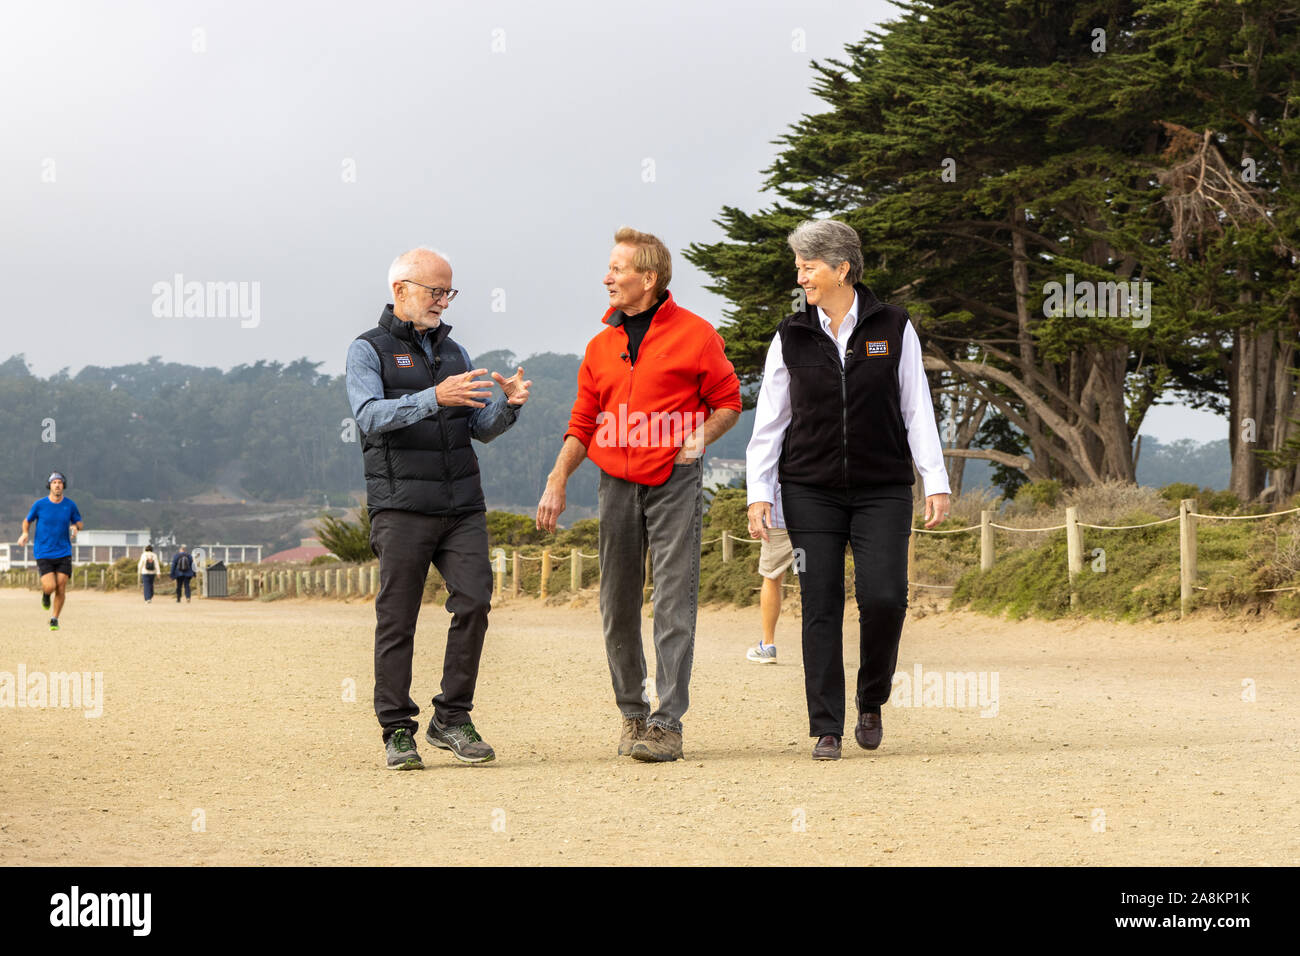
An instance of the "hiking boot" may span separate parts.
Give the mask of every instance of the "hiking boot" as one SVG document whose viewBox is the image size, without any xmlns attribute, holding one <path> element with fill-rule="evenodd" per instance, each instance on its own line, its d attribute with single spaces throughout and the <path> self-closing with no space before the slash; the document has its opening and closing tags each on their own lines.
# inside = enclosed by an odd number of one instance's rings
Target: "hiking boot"
<svg viewBox="0 0 1300 956">
<path fill-rule="evenodd" d="M 418 770 L 423 769 L 423 764 L 409 730 L 402 727 L 392 732 L 386 744 L 387 768 L 394 770 Z"/>
<path fill-rule="evenodd" d="M 644 738 L 647 730 L 645 718 L 641 717 L 624 718 L 622 722 L 622 730 L 617 753 L 622 756 L 631 755 L 635 744 Z"/>
<path fill-rule="evenodd" d="M 642 739 L 636 742 L 632 749 L 631 756 L 636 759 L 649 762 L 665 762 L 679 759 L 683 757 L 682 734 L 668 730 L 660 725 L 652 724 L 647 729 Z"/>
<path fill-rule="evenodd" d="M 493 748 L 482 740 L 472 723 L 468 721 L 456 727 L 443 727 L 435 716 L 431 720 L 425 737 L 431 745 L 450 751 L 461 761 L 472 764 L 491 762 L 495 756 Z"/>
<path fill-rule="evenodd" d="M 49 610 L 51 607 L 51 595 L 43 592 L 41 602 L 43 609 Z"/>
</svg>

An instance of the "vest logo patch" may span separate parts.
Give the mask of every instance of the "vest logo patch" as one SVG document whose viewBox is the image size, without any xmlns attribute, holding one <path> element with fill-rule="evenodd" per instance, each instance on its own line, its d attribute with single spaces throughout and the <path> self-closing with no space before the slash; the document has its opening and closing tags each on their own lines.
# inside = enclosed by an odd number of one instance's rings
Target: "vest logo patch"
<svg viewBox="0 0 1300 956">
<path fill-rule="evenodd" d="M 869 341 L 866 343 L 867 347 L 867 355 L 872 356 L 879 355 L 888 356 L 889 352 L 889 344 L 887 340 Z"/>
<path fill-rule="evenodd" d="M 397 367 L 406 368 L 413 367 L 413 362 L 411 354 L 395 354 L 394 359 Z"/>
</svg>

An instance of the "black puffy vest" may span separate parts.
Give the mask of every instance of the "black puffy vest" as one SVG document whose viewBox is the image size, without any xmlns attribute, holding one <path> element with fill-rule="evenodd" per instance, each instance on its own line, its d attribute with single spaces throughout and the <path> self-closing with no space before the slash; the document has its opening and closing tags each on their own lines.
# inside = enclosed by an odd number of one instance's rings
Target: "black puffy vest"
<svg viewBox="0 0 1300 956">
<path fill-rule="evenodd" d="M 471 445 L 470 418 L 475 409 L 467 406 L 441 407 L 435 414 L 406 427 L 375 434 L 363 434 L 362 449 L 370 515 L 387 508 L 433 515 L 455 515 L 486 510 L 477 458 Z M 434 386 L 450 376 L 468 371 L 461 350 L 449 336 L 451 327 L 444 322 L 431 332 L 434 361 L 432 368 L 411 324 L 397 318 L 388 305 L 375 328 L 357 337 L 372 345 L 379 358 L 385 399 L 395 399 Z"/>
<path fill-rule="evenodd" d="M 778 325 L 784 362 L 789 372 L 792 418 L 785 433 L 778 472 L 781 481 L 837 488 L 887 484 L 912 484 L 914 480 L 911 456 L 901 412 L 898 375 L 902 338 L 909 317 L 903 309 L 881 303 L 865 285 L 857 284 L 859 314 L 841 366 L 836 346 L 821 327 L 815 306 L 806 305 L 804 311 L 789 316 Z"/>
</svg>

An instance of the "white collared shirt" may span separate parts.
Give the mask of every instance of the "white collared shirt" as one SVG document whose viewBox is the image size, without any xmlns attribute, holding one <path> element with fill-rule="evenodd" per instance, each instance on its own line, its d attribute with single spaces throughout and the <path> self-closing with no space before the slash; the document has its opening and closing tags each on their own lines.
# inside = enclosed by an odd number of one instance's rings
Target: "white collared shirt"
<svg viewBox="0 0 1300 956">
<path fill-rule="evenodd" d="M 748 503 L 763 502 L 774 503 L 774 526 L 785 527 L 780 509 L 778 467 L 784 434 L 791 420 L 790 383 L 778 332 L 769 348 L 761 386 L 755 409 L 754 429 L 746 452 Z M 909 319 L 904 328 L 898 371 L 901 412 L 912 457 L 921 476 L 926 495 L 951 493 L 918 337 Z M 848 341 L 857 323 L 859 300 L 855 292 L 854 300 L 836 335 L 831 334 L 829 315 L 817 306 L 818 317 L 824 333 L 834 340 L 842 366 L 845 359 Z"/>
</svg>

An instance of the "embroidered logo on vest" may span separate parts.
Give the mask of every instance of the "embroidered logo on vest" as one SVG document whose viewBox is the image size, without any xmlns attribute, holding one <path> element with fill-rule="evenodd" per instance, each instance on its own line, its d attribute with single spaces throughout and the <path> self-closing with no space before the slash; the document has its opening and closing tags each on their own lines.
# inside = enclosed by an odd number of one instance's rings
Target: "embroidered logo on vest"
<svg viewBox="0 0 1300 956">
<path fill-rule="evenodd" d="M 394 357 L 395 362 L 398 367 L 406 368 L 413 367 L 413 363 L 411 354 L 395 354 Z"/>
<path fill-rule="evenodd" d="M 867 341 L 867 356 L 881 355 L 888 356 L 889 353 L 888 340 L 882 340 L 880 341 Z"/>
</svg>

